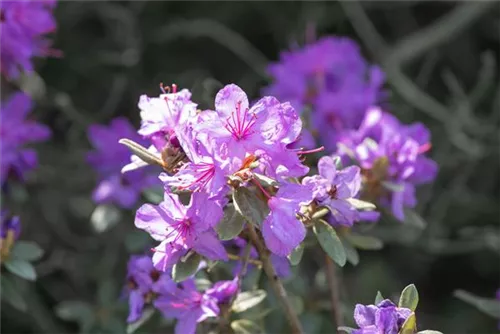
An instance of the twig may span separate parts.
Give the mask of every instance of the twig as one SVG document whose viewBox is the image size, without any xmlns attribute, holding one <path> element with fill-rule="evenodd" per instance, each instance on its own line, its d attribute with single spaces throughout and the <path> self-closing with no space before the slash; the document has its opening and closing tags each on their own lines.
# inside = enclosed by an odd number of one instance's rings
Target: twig
<svg viewBox="0 0 500 334">
<path fill-rule="evenodd" d="M 336 273 L 336 269 L 334 263 L 329 256 L 325 253 L 325 266 L 328 285 L 329 286 L 332 317 L 335 323 L 336 328 L 344 325 L 339 295 L 339 280 Z"/>
<path fill-rule="evenodd" d="M 262 267 L 262 262 L 258 260 L 249 258 L 247 262 L 250 264 L 252 264 L 259 267 Z M 228 258 L 232 260 L 238 260 L 236 261 L 243 260 L 243 258 L 237 255 L 231 253 L 227 253 Z"/>
<path fill-rule="evenodd" d="M 283 305 L 285 313 L 290 324 L 292 334 L 301 334 L 303 331 L 301 324 L 288 298 L 287 293 L 272 264 L 269 256 L 269 252 L 265 246 L 262 243 L 254 227 L 250 224 L 248 224 L 249 237 L 252 243 L 255 247 L 263 264 L 263 268 L 276 295 Z"/>
<path fill-rule="evenodd" d="M 215 21 L 206 19 L 197 19 L 195 20 L 182 20 L 172 23 L 161 29 L 155 37 L 155 43 L 165 43 L 180 37 L 189 37 L 193 38 L 200 37 L 208 37 L 230 50 L 242 60 L 258 74 L 263 77 L 267 77 L 265 70 L 269 60 L 256 48 L 247 40 L 242 36 L 229 28 Z"/>
</svg>

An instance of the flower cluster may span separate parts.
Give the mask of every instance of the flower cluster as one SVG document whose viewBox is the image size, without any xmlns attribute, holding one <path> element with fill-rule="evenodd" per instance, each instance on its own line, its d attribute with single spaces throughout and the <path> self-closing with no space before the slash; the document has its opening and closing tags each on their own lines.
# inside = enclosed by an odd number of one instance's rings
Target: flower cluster
<svg viewBox="0 0 500 334">
<path fill-rule="evenodd" d="M 412 208 L 416 205 L 415 186 L 432 181 L 436 176 L 438 170 L 437 163 L 424 155 L 430 148 L 430 132 L 423 124 L 417 123 L 410 125 L 403 125 L 393 116 L 375 107 L 368 110 L 362 123 L 358 129 L 344 132 L 339 141 L 339 148 L 337 153 L 343 157 L 345 161 L 352 159 L 354 163 L 360 166 L 363 183 L 361 197 L 367 201 L 376 202 L 390 209 L 395 217 L 401 221 L 405 219 L 404 208 Z"/>
<path fill-rule="evenodd" d="M 375 305 L 366 305 L 357 304 L 355 308 L 354 317 L 356 323 L 360 328 L 351 332 L 354 334 L 369 334 L 373 333 L 388 334 L 398 334 L 408 317 L 413 313 L 410 309 L 398 307 L 391 301 L 386 299 Z"/>
<path fill-rule="evenodd" d="M 274 79 L 274 83 L 264 91 L 266 93 L 291 102 L 295 109 L 299 111 L 311 110 L 310 119 L 312 133 L 329 149 L 334 150 L 338 135 L 341 131 L 358 127 L 364 115 L 367 108 L 379 102 L 382 96 L 382 86 L 385 79 L 380 67 L 367 65 L 360 52 L 359 47 L 354 41 L 344 37 L 325 37 L 300 49 L 282 53 L 280 62 L 271 65 L 268 71 Z M 303 141 L 299 142 L 301 146 L 311 146 L 313 142 L 310 134 L 304 133 Z"/>
<path fill-rule="evenodd" d="M 115 203 L 121 207 L 126 208 L 130 208 L 136 203 L 140 196 L 141 191 L 151 186 L 156 182 L 156 178 L 150 174 L 148 169 L 132 171 L 122 174 L 120 171 L 125 164 L 130 160 L 130 155 L 128 149 L 118 143 L 119 139 L 125 137 L 130 138 L 140 143 L 143 139 L 136 134 L 134 129 L 130 123 L 124 118 L 115 118 L 109 126 L 97 125 L 91 125 L 88 130 L 88 137 L 94 148 L 94 150 L 88 153 L 87 160 L 92 167 L 97 171 L 100 177 L 100 181 L 93 194 L 94 201 L 98 203 Z"/>
<path fill-rule="evenodd" d="M 10 175 L 17 179 L 24 180 L 26 172 L 34 168 L 38 163 L 37 154 L 35 150 L 23 146 L 29 143 L 43 141 L 49 138 L 50 134 L 49 128 L 32 120 L 27 119 L 33 106 L 31 99 L 23 93 L 15 93 L 0 109 L 0 137 L 1 141 L 0 152 L 1 157 L 0 172 L 0 181 L 3 185 Z"/>
<path fill-rule="evenodd" d="M 197 323 L 202 321 L 209 317 L 216 317 L 220 312 L 219 306 L 228 302 L 236 292 L 238 287 L 237 279 L 226 281 L 220 281 L 201 293 L 197 288 L 192 278 L 176 284 L 168 274 L 155 269 L 149 256 L 132 256 L 128 263 L 127 286 L 130 310 L 127 322 L 135 322 L 140 318 L 145 305 L 152 305 L 168 318 L 174 318 L 178 320 L 175 330 L 175 334 L 195 334 Z"/>
<path fill-rule="evenodd" d="M 21 71 L 30 72 L 33 70 L 32 57 L 42 57 L 57 54 L 55 51 L 50 49 L 50 41 L 43 36 L 56 30 L 56 22 L 52 13 L 56 4 L 56 0 L 44 0 L 42 1 L 4 1 L 0 2 L 0 29 L 2 33 L 2 39 L 0 51 L 0 63 L 1 73 L 10 78 L 16 78 Z"/>
</svg>

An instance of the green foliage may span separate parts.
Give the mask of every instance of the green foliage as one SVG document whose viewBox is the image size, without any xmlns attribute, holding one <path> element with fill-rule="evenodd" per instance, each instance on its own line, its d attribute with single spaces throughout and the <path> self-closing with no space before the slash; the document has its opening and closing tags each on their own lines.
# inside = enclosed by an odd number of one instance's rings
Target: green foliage
<svg viewBox="0 0 500 334">
<path fill-rule="evenodd" d="M 326 222 L 322 220 L 319 220 L 314 223 L 313 230 L 321 246 L 331 259 L 341 267 L 345 265 L 347 259 L 343 244 L 337 235 L 336 231 Z"/>
<path fill-rule="evenodd" d="M 10 257 L 4 264 L 5 268 L 10 272 L 24 279 L 32 281 L 36 280 L 36 273 L 33 265 L 29 262 L 18 258 Z"/>
<path fill-rule="evenodd" d="M 233 202 L 235 210 L 250 223 L 259 228 L 267 214 L 268 210 L 267 206 L 252 192 L 248 188 L 241 187 L 234 190 L 233 195 Z"/>
<path fill-rule="evenodd" d="M 28 241 L 19 240 L 15 242 L 15 243 L 11 251 L 10 256 L 12 258 L 31 262 L 39 259 L 43 256 L 44 252 L 39 245 L 34 242 Z"/>
<path fill-rule="evenodd" d="M 234 238 L 240 234 L 244 227 L 245 220 L 238 211 L 236 211 L 233 205 L 228 205 L 224 211 L 224 215 L 222 219 L 215 228 L 219 236 L 220 240 L 230 240 Z"/>
<path fill-rule="evenodd" d="M 256 290 L 252 291 L 247 291 L 239 293 L 234 301 L 232 305 L 232 311 L 238 313 L 243 312 L 257 305 L 263 301 L 267 295 L 266 290 Z"/>
<path fill-rule="evenodd" d="M 459 299 L 474 306 L 479 310 L 488 315 L 495 318 L 500 319 L 500 301 L 495 299 L 487 298 L 480 297 L 463 290 L 454 290 L 454 296 Z"/>
<path fill-rule="evenodd" d="M 151 307 L 147 307 L 149 308 L 145 308 L 140 319 L 135 322 L 128 325 L 127 328 L 127 334 L 132 334 L 134 333 L 149 320 L 151 319 L 155 312 L 155 309 Z"/>
<path fill-rule="evenodd" d="M 402 308 L 407 308 L 413 311 L 415 311 L 417 307 L 419 301 L 419 297 L 418 292 L 414 284 L 410 284 L 404 288 L 401 294 L 399 301 L 398 306 Z"/>
<path fill-rule="evenodd" d="M 202 258 L 199 254 L 195 253 L 188 255 L 187 259 L 182 259 L 173 266 L 172 271 L 172 277 L 175 282 L 181 282 L 185 280 L 195 274 L 198 268 Z"/>
<path fill-rule="evenodd" d="M 289 261 L 292 266 L 295 266 L 299 264 L 302 258 L 304 250 L 304 244 L 302 243 L 297 246 L 288 257 Z"/>
<path fill-rule="evenodd" d="M 5 301 L 11 305 L 15 308 L 20 311 L 27 311 L 27 306 L 26 302 L 24 298 L 13 281 L 8 275 L 3 274 L 0 280 L 1 292 L 1 299 Z"/>
<path fill-rule="evenodd" d="M 231 323 L 231 327 L 233 330 L 235 334 L 258 334 L 263 333 L 262 329 L 254 322 L 250 320 L 246 319 L 240 319 L 232 322 Z"/>
</svg>

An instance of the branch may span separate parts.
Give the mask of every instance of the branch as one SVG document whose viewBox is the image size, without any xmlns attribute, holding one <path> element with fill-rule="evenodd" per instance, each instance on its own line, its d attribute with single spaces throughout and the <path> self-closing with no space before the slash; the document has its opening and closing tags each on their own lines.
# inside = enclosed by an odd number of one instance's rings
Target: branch
<svg viewBox="0 0 500 334">
<path fill-rule="evenodd" d="M 339 295 L 339 280 L 336 274 L 336 269 L 335 265 L 329 256 L 325 253 L 325 266 L 328 285 L 329 286 L 332 317 L 334 321 L 337 328 L 344 325 Z"/>
<path fill-rule="evenodd" d="M 262 242 L 255 229 L 251 224 L 247 224 L 249 233 L 250 240 L 255 247 L 263 264 L 263 268 L 276 295 L 283 305 L 285 313 L 290 324 L 291 330 L 293 334 L 300 334 L 304 333 L 300 322 L 288 298 L 287 293 L 272 264 L 269 256 L 269 252 Z"/>
</svg>

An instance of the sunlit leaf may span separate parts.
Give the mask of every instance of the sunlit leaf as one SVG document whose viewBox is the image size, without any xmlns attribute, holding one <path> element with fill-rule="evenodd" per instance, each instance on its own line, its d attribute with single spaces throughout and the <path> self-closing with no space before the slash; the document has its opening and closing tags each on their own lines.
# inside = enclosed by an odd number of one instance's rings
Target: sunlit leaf
<svg viewBox="0 0 500 334">
<path fill-rule="evenodd" d="M 256 290 L 254 291 L 246 291 L 238 294 L 232 305 L 232 311 L 238 313 L 242 312 L 251 308 L 257 305 L 262 302 L 265 298 L 267 294 L 265 290 Z"/>
<path fill-rule="evenodd" d="M 34 242 L 28 241 L 24 241 L 20 240 L 15 242 L 14 246 L 10 254 L 10 257 L 22 260 L 29 261 L 35 261 L 42 257 L 44 252 L 39 245 Z"/>
<path fill-rule="evenodd" d="M 121 217 L 121 213 L 119 209 L 112 205 L 103 204 L 98 206 L 97 206 L 91 216 L 90 220 L 93 227 L 96 232 L 102 233 L 108 230 L 117 224 Z"/>
<path fill-rule="evenodd" d="M 146 308 L 143 310 L 141 318 L 135 322 L 128 325 L 127 328 L 127 334 L 131 334 L 135 332 L 136 331 L 150 319 L 151 319 L 154 314 L 155 310 L 153 307 L 149 307 L 151 308 Z"/>
<path fill-rule="evenodd" d="M 16 275 L 27 280 L 31 280 L 32 281 L 36 280 L 36 273 L 33 265 L 29 262 L 20 259 L 12 258 L 12 257 L 7 259 L 7 260 L 4 264 L 7 270 Z"/>
<path fill-rule="evenodd" d="M 375 210 L 376 208 L 376 206 L 372 203 L 364 201 L 359 199 L 353 198 L 349 198 L 345 200 L 348 201 L 352 206 L 358 210 Z"/>
<path fill-rule="evenodd" d="M 297 246 L 288 257 L 289 261 L 292 266 L 295 266 L 299 264 L 302 258 L 304 250 L 304 244 L 302 243 Z"/>
<path fill-rule="evenodd" d="M 399 334 L 413 334 L 415 333 L 417 329 L 416 324 L 416 318 L 415 313 L 412 313 L 405 321 L 402 326 L 400 330 Z"/>
<path fill-rule="evenodd" d="M 453 293 L 455 297 L 476 307 L 476 308 L 494 318 L 500 319 L 500 301 L 495 299 L 487 298 L 483 298 L 463 290 L 457 290 Z"/>
<path fill-rule="evenodd" d="M 417 307 L 419 301 L 419 297 L 418 292 L 414 284 L 410 284 L 404 288 L 401 294 L 398 305 L 401 308 L 407 308 L 413 311 L 415 311 Z"/>
<path fill-rule="evenodd" d="M 181 282 L 190 277 L 196 273 L 199 266 L 201 260 L 201 256 L 195 253 L 189 256 L 184 262 L 182 261 L 177 262 L 173 267 L 172 272 L 172 277 L 175 282 Z"/>
<path fill-rule="evenodd" d="M 254 322 L 250 320 L 246 319 L 239 319 L 239 320 L 232 321 L 230 326 L 233 330 L 235 334 L 258 334 L 263 333 L 262 329 Z"/>
<path fill-rule="evenodd" d="M 313 230 L 321 246 L 331 259 L 335 262 L 340 266 L 344 266 L 346 262 L 346 254 L 343 245 L 336 232 L 329 224 L 322 220 L 317 220 L 314 225 Z"/>
<path fill-rule="evenodd" d="M 374 304 L 376 305 L 383 301 L 384 299 L 384 298 L 380 291 L 377 291 L 377 293 Z"/>
<path fill-rule="evenodd" d="M 346 257 L 348 262 L 355 266 L 359 263 L 359 255 L 358 251 L 354 248 L 350 241 L 344 238 L 341 239 L 346 255 Z"/>
<path fill-rule="evenodd" d="M 233 205 L 228 205 L 224 211 L 224 215 L 221 221 L 217 224 L 215 228 L 218 234 L 220 240 L 229 240 L 233 239 L 240 234 L 244 227 L 245 220 L 240 213 L 236 211 Z"/>
</svg>

